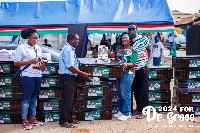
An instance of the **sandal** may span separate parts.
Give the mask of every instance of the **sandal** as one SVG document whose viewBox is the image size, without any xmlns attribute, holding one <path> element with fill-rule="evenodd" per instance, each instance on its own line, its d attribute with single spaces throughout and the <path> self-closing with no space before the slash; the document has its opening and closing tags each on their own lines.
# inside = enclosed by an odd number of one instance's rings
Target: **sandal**
<svg viewBox="0 0 200 133">
<path fill-rule="evenodd" d="M 65 123 L 60 126 L 63 127 L 70 126 L 73 125 L 67 122 L 65 122 Z"/>
<path fill-rule="evenodd" d="M 137 111 L 132 113 L 131 112 L 131 116 L 140 115 L 142 113 Z"/>
<path fill-rule="evenodd" d="M 77 120 L 73 120 L 74 121 L 71 123 L 76 124 L 82 123 Z"/>
<path fill-rule="evenodd" d="M 146 117 L 142 114 L 141 114 L 135 118 L 140 119 L 142 119 Z"/>
<path fill-rule="evenodd" d="M 72 128 L 77 128 L 71 124 L 67 122 L 66 122 L 62 125 L 61 126 L 61 127 Z"/>
<path fill-rule="evenodd" d="M 68 124 L 64 127 L 69 128 L 77 128 L 71 124 Z"/>
</svg>

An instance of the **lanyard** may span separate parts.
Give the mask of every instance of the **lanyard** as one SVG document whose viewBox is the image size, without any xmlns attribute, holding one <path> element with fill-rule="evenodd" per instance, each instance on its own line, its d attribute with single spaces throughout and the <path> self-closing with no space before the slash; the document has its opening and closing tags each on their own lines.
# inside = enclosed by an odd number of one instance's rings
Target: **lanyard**
<svg viewBox="0 0 200 133">
<path fill-rule="evenodd" d="M 37 59 L 37 49 L 35 49 L 36 57 L 35 59 Z"/>
</svg>

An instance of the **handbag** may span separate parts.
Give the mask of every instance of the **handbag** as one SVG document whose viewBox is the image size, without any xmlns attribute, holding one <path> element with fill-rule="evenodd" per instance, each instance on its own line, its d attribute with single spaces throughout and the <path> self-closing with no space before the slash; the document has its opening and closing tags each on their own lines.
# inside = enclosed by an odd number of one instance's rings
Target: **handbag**
<svg viewBox="0 0 200 133">
<path fill-rule="evenodd" d="M 20 69 L 14 74 L 13 79 L 17 81 L 19 81 L 20 74 L 22 73 L 22 70 L 23 71 L 31 65 L 32 64 L 29 64 L 27 65 L 21 70 Z"/>
</svg>

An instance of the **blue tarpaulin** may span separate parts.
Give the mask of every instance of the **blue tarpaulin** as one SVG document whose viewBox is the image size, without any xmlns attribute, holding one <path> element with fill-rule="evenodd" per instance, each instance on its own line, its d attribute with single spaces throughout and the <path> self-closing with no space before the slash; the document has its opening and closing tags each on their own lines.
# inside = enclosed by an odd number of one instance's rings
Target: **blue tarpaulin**
<svg viewBox="0 0 200 133">
<path fill-rule="evenodd" d="M 28 2 L 0 2 L 0 27 L 16 26 L 44 25 L 58 25 L 88 23 L 125 23 L 129 22 L 144 23 L 144 24 L 149 23 L 153 23 L 157 22 L 162 23 L 173 23 L 173 18 L 172 16 L 166 0 L 67 0 L 65 1 L 50 1 Z"/>
</svg>

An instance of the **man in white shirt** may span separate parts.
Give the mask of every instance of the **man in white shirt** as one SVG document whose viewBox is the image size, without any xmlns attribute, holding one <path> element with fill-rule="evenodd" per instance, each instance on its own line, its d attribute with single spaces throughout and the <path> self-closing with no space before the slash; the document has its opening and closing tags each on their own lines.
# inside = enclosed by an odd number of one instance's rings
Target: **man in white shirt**
<svg viewBox="0 0 200 133">
<path fill-rule="evenodd" d="M 41 90 L 40 93 L 39 98 L 43 98 L 43 92 Z"/>
<path fill-rule="evenodd" d="M 88 113 L 86 113 L 85 120 L 90 120 Z"/>
<path fill-rule="evenodd" d="M 45 122 L 48 122 L 48 115 L 46 115 L 45 120 Z"/>
<path fill-rule="evenodd" d="M 196 100 L 196 96 L 193 96 L 192 102 L 198 102 Z"/>
<path fill-rule="evenodd" d="M 89 102 L 88 100 L 87 108 L 91 108 L 90 100 Z"/>
<path fill-rule="evenodd" d="M 44 103 L 44 110 L 48 110 L 47 107 L 48 109 L 47 104 L 47 103 Z"/>
<path fill-rule="evenodd" d="M 90 95 L 93 96 L 97 96 L 96 92 L 95 94 L 95 90 L 94 88 L 92 92 L 94 92 Z"/>
<path fill-rule="evenodd" d="M 0 104 L 0 109 L 4 109 L 1 101 Z"/>
<path fill-rule="evenodd" d="M 154 90 L 153 84 L 150 84 L 149 89 L 150 90 Z"/>
<path fill-rule="evenodd" d="M 48 95 L 46 95 L 46 91 L 44 91 L 44 96 L 43 94 L 42 98 L 48 98 Z"/>
<path fill-rule="evenodd" d="M 190 72 L 189 77 L 189 79 L 193 77 L 192 72 Z"/>
<path fill-rule="evenodd" d="M 0 116 L 0 123 L 4 123 L 4 122 L 2 118 L 2 116 Z"/>
<path fill-rule="evenodd" d="M 115 84 L 113 86 L 113 91 L 117 91 Z"/>
<path fill-rule="evenodd" d="M 53 121 L 52 116 L 53 115 L 49 115 L 48 121 Z"/>
<path fill-rule="evenodd" d="M 98 69 L 97 77 L 98 76 L 102 76 L 101 71 L 101 69 Z"/>
<path fill-rule="evenodd" d="M 93 76 L 98 76 L 97 69 L 95 69 L 93 73 Z"/>
<path fill-rule="evenodd" d="M 155 43 L 155 34 L 154 31 L 150 37 L 151 46 L 152 45 L 156 44 Z"/>
<path fill-rule="evenodd" d="M 192 78 L 196 78 L 195 72 L 192 73 Z"/>
<path fill-rule="evenodd" d="M 151 45 L 152 47 L 152 51 L 153 61 L 153 65 L 156 66 L 160 66 L 161 59 L 162 55 L 162 44 L 163 43 L 159 42 L 159 40 L 158 36 L 155 36 L 155 44 Z"/>
<path fill-rule="evenodd" d="M 46 79 L 43 87 L 49 87 L 49 85 L 47 80 Z"/>
<path fill-rule="evenodd" d="M 197 98 L 196 102 L 200 102 L 199 96 L 197 96 Z"/>
<path fill-rule="evenodd" d="M 194 62 L 190 61 L 189 67 L 193 67 L 193 63 Z"/>
<path fill-rule="evenodd" d="M 102 47 L 102 50 L 100 54 L 101 59 L 108 59 L 108 54 L 106 52 L 106 48 L 104 47 Z"/>
<path fill-rule="evenodd" d="M 88 96 L 92 96 L 92 90 L 90 88 L 89 91 Z"/>
<path fill-rule="evenodd" d="M 193 61 L 192 67 L 197 67 L 196 62 L 197 61 Z"/>
<path fill-rule="evenodd" d="M 191 83 L 188 83 L 188 89 L 191 89 Z"/>
<path fill-rule="evenodd" d="M 94 101 L 91 101 L 91 105 L 90 108 L 95 108 Z"/>
<path fill-rule="evenodd" d="M 0 85 L 5 85 L 4 79 L 2 77 L 1 80 Z"/>
<path fill-rule="evenodd" d="M 42 74 L 49 74 L 49 71 L 47 71 L 47 67 L 46 66 L 43 72 L 42 70 Z"/>
<path fill-rule="evenodd" d="M 1 90 L 0 98 L 5 98 L 4 90 Z"/>
<path fill-rule="evenodd" d="M 89 116 L 89 120 L 94 120 L 93 115 L 92 117 L 92 113 L 90 113 Z"/>
<path fill-rule="evenodd" d="M 152 94 L 149 100 L 150 101 L 156 100 L 155 99 L 153 94 Z"/>
<path fill-rule="evenodd" d="M 114 95 L 112 99 L 112 102 L 117 102 L 116 96 Z"/>
<path fill-rule="evenodd" d="M 42 78 L 41 83 L 41 87 L 44 87 L 44 80 Z"/>
<path fill-rule="evenodd" d="M 0 68 L 0 73 L 3 73 L 3 70 L 1 65 Z"/>
<path fill-rule="evenodd" d="M 192 86 L 191 84 L 190 89 L 195 89 L 194 83 L 192 83 Z"/>
<path fill-rule="evenodd" d="M 169 46 L 170 54 L 168 55 L 171 55 L 171 49 L 173 45 L 173 41 L 174 41 L 176 45 L 176 41 L 177 33 L 175 30 L 173 34 L 173 31 L 172 33 L 168 33 Z"/>
<path fill-rule="evenodd" d="M 48 105 L 47 110 L 52 110 L 51 104 L 49 102 Z"/>
<path fill-rule="evenodd" d="M 200 115 L 199 109 L 196 109 L 195 115 Z"/>
<path fill-rule="evenodd" d="M 117 111 L 116 107 L 113 107 L 112 113 L 117 113 Z"/>
</svg>

